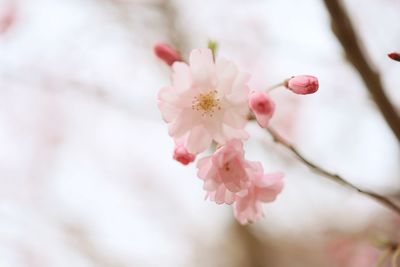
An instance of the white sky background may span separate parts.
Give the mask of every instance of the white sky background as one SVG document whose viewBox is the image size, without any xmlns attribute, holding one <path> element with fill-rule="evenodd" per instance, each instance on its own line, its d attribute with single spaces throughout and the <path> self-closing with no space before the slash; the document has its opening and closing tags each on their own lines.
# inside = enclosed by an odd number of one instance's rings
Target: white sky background
<svg viewBox="0 0 400 267">
<path fill-rule="evenodd" d="M 184 167 L 172 160 L 173 143 L 156 106 L 156 96 L 159 89 L 169 83 L 169 69 L 152 54 L 152 45 L 158 41 L 171 42 L 169 19 L 162 8 L 162 1 L 62 0 L 11 1 L 17 7 L 15 22 L 0 38 L 0 266 L 60 267 L 65 266 L 230 266 L 229 255 L 222 256 L 217 250 L 227 237 L 227 229 L 232 223 L 231 208 L 204 201 L 201 181 L 197 178 L 195 166 Z M 294 74 L 311 74 L 320 78 L 320 90 L 316 95 L 301 97 L 282 90 L 273 92 L 278 111 L 271 124 L 281 131 L 308 157 L 323 166 L 342 175 L 358 185 L 386 194 L 399 194 L 400 155 L 398 144 L 375 107 L 358 76 L 343 58 L 341 48 L 330 30 L 328 17 L 321 0 L 300 1 L 172 0 L 179 39 L 185 54 L 193 48 L 204 47 L 209 37 L 218 40 L 220 46 L 219 55 L 230 59 L 252 74 L 251 87 L 258 91 Z M 325 229 L 336 228 L 352 230 L 364 227 L 378 214 L 390 214 L 384 208 L 361 196 L 313 174 L 284 149 L 273 143 L 268 135 L 252 123 L 247 127 L 253 137 L 246 144 L 246 154 L 249 159 L 262 161 L 267 171 L 283 170 L 286 174 L 286 188 L 275 203 L 265 205 L 266 218 L 252 228 L 276 239 L 295 238 L 307 242 L 311 238 L 318 238 Z M 396 106 L 400 108 L 400 65 L 388 59 L 386 54 L 394 50 L 400 51 L 400 2 L 393 0 L 348 0 L 346 5 L 375 65 L 379 68 L 387 93 Z M 0 14 L 5 10 L 9 1 L 0 0 Z"/>
</svg>

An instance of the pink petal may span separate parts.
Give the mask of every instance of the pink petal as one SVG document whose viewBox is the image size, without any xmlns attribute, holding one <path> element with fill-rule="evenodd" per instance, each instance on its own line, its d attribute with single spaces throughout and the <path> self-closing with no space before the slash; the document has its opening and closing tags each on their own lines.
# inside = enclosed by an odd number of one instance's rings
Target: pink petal
<svg viewBox="0 0 400 267">
<path fill-rule="evenodd" d="M 277 184 L 282 183 L 284 175 L 284 173 L 282 172 L 273 172 L 275 173 L 264 174 L 261 178 L 256 180 L 254 184 L 258 187 L 269 187 L 274 186 Z"/>
<path fill-rule="evenodd" d="M 247 83 L 250 78 L 250 74 L 242 72 L 240 72 L 236 77 L 236 78 L 232 86 L 232 90 L 231 90 L 230 94 L 227 95 L 227 99 L 228 99 L 230 103 L 241 103 L 248 100 L 248 96 L 250 91 L 249 86 L 248 88 Z"/>
<path fill-rule="evenodd" d="M 227 190 L 226 189 L 225 198 L 225 204 L 231 205 L 232 204 L 235 202 L 235 194 Z"/>
<path fill-rule="evenodd" d="M 194 117 L 189 115 L 193 112 L 192 111 L 191 109 L 185 109 L 180 112 L 180 113 L 174 121 L 170 123 L 169 128 L 169 135 L 175 139 L 179 138 L 180 137 L 189 131 L 193 126 L 194 125 L 198 124 L 198 123 Z M 191 151 L 189 150 L 190 153 L 196 154 Z"/>
<path fill-rule="evenodd" d="M 238 114 L 234 112 L 225 112 L 224 117 L 224 123 L 234 128 L 243 128 L 247 122 L 247 116 L 245 115 Z"/>
<path fill-rule="evenodd" d="M 283 178 L 282 180 L 283 174 L 281 173 L 274 173 L 272 174 L 268 174 L 263 176 L 263 182 L 264 186 L 256 188 L 259 200 L 265 202 L 270 202 L 275 200 L 277 196 L 283 189 L 284 184 L 283 183 Z"/>
<path fill-rule="evenodd" d="M 172 103 L 178 100 L 179 98 L 176 89 L 173 87 L 163 87 L 159 92 L 157 98 L 158 96 L 158 101 Z"/>
<path fill-rule="evenodd" d="M 217 184 L 214 180 L 210 179 L 209 179 L 205 180 L 205 181 L 203 185 L 203 189 L 207 191 L 213 191 L 217 190 L 218 186 L 218 182 Z"/>
<path fill-rule="evenodd" d="M 251 75 L 249 73 L 243 72 L 239 72 L 235 79 L 232 90 L 232 93 L 241 92 L 239 93 L 247 94 L 242 96 L 245 97 L 248 95 L 249 91 L 248 87 L 247 89 L 247 84 L 250 79 Z"/>
<path fill-rule="evenodd" d="M 268 114 L 268 115 L 256 113 L 254 113 L 254 114 L 256 118 L 257 123 L 263 128 L 266 128 L 267 127 L 272 116 Z"/>
<path fill-rule="evenodd" d="M 185 63 L 181 62 L 175 62 L 172 67 L 173 71 L 172 76 L 172 83 L 176 90 L 181 91 L 187 90 L 191 88 L 192 80 L 189 66 Z"/>
<path fill-rule="evenodd" d="M 208 132 L 202 125 L 198 125 L 190 131 L 190 132 L 187 143 L 187 148 L 190 153 L 196 154 L 200 153 L 204 151 L 211 145 L 212 139 L 211 135 Z"/>
<path fill-rule="evenodd" d="M 224 125 L 223 128 L 223 132 L 225 136 L 228 140 L 231 139 L 237 139 L 246 140 L 249 138 L 249 134 L 244 130 L 240 129 L 236 129 L 231 127 L 227 125 Z"/>
<path fill-rule="evenodd" d="M 212 164 L 211 160 L 211 156 L 207 156 L 209 157 L 205 157 L 197 161 L 198 175 L 201 179 L 206 179 L 210 170 L 211 170 Z"/>
<path fill-rule="evenodd" d="M 215 199 L 214 201 L 218 204 L 224 204 L 225 202 L 225 190 L 226 190 L 224 186 L 222 185 L 220 185 L 215 193 Z"/>
<path fill-rule="evenodd" d="M 254 193 L 249 193 L 249 195 L 243 198 L 241 198 L 237 199 L 235 205 L 234 210 L 234 214 L 239 223 L 244 224 L 254 222 L 260 219 L 264 216 L 260 202 L 258 202 L 255 198 L 255 197 Z"/>
<path fill-rule="evenodd" d="M 196 49 L 191 52 L 189 60 L 190 64 L 190 68 L 192 75 L 193 82 L 197 85 L 202 87 L 208 90 L 214 87 L 215 81 L 215 67 L 213 58 L 212 53 L 210 49 Z"/>
<path fill-rule="evenodd" d="M 232 86 L 238 73 L 238 69 L 237 68 L 233 63 L 222 58 L 218 58 L 216 65 L 217 73 L 217 91 L 219 91 L 224 94 L 228 94 L 232 91 Z"/>
<path fill-rule="evenodd" d="M 177 100 L 177 96 L 173 87 L 166 87 L 161 89 L 158 95 L 158 107 L 161 112 L 163 118 L 166 122 L 170 122 L 174 120 L 175 120 L 178 115 L 180 110 L 172 103 Z"/>
</svg>

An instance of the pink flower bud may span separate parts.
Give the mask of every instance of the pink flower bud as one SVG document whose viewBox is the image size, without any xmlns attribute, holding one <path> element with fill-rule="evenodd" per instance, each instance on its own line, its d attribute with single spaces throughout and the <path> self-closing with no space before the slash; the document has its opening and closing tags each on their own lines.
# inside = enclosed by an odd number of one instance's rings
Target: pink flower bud
<svg viewBox="0 0 400 267">
<path fill-rule="evenodd" d="M 5 7 L 3 7 L 3 10 L 0 10 L 0 34 L 2 34 L 6 32 L 10 27 L 14 23 L 16 14 L 16 4 L 10 1 L 9 3 L 5 4 Z"/>
<path fill-rule="evenodd" d="M 291 78 L 286 82 L 285 81 L 285 85 L 288 89 L 297 94 L 301 94 L 303 95 L 315 93 L 318 89 L 319 85 L 318 83 L 318 79 L 316 77 L 308 75 L 301 75 L 299 76 L 295 76 Z"/>
<path fill-rule="evenodd" d="M 181 57 L 177 51 L 168 45 L 163 43 L 157 43 L 154 47 L 154 52 L 157 56 L 159 58 L 165 62 L 166 64 L 171 65 L 176 61 L 182 61 Z"/>
<path fill-rule="evenodd" d="M 259 125 L 264 128 L 266 127 L 274 112 L 275 108 L 275 104 L 272 100 L 267 93 L 259 91 L 258 92 L 254 92 L 250 95 L 249 100 L 249 106 L 251 110 L 252 110 L 256 117 L 256 119 Z"/>
<path fill-rule="evenodd" d="M 177 161 L 178 161 L 184 165 L 187 165 L 195 160 L 196 156 L 193 154 L 189 153 L 183 144 L 178 144 L 175 146 L 173 158 Z"/>
<path fill-rule="evenodd" d="M 393 53 L 389 53 L 388 56 L 392 59 L 396 61 L 399 61 L 400 63 L 400 53 L 392 52 Z"/>
</svg>

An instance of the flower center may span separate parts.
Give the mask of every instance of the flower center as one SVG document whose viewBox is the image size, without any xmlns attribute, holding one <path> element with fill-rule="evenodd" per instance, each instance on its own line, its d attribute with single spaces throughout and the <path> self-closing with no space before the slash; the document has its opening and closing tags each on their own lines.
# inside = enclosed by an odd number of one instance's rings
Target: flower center
<svg viewBox="0 0 400 267">
<path fill-rule="evenodd" d="M 231 167 L 230 169 L 230 162 L 228 162 L 224 164 L 224 167 L 225 171 L 228 171 L 226 172 L 230 171 Z"/>
<path fill-rule="evenodd" d="M 195 96 L 192 102 L 192 109 L 195 110 L 200 111 L 202 112 L 202 116 L 206 116 L 212 117 L 215 110 L 220 110 L 221 108 L 219 104 L 219 100 L 216 96 L 218 91 L 214 90 L 205 93 L 201 93 L 197 96 Z"/>
</svg>

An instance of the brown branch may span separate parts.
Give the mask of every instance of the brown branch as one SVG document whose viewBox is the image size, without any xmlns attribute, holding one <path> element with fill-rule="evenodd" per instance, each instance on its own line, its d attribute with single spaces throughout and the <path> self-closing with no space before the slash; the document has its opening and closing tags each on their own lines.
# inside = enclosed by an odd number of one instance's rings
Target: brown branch
<svg viewBox="0 0 400 267">
<path fill-rule="evenodd" d="M 172 46 L 182 55 L 184 55 L 189 52 L 188 49 L 188 44 L 187 35 L 182 28 L 179 22 L 180 15 L 172 0 L 168 0 L 160 2 L 162 3 L 158 6 L 164 15 L 164 19 L 166 26 L 167 35 Z"/>
<path fill-rule="evenodd" d="M 346 54 L 347 59 L 353 66 L 359 74 L 372 97 L 390 128 L 400 143 L 400 117 L 397 113 L 394 107 L 387 97 L 379 75 L 368 62 L 365 50 L 362 46 L 353 27 L 348 15 L 339 0 L 324 0 L 325 5 L 330 14 L 332 30 L 341 44 Z"/>
<path fill-rule="evenodd" d="M 304 157 L 299 151 L 299 150 L 282 137 L 279 133 L 270 127 L 266 128 L 273 138 L 274 141 L 282 145 L 292 152 L 302 163 L 308 167 L 313 171 L 329 179 L 347 187 L 373 199 L 391 209 L 400 215 L 400 208 L 393 202 L 389 199 L 376 193 L 362 189 L 344 179 L 343 177 L 339 175 L 326 170 Z"/>
</svg>

